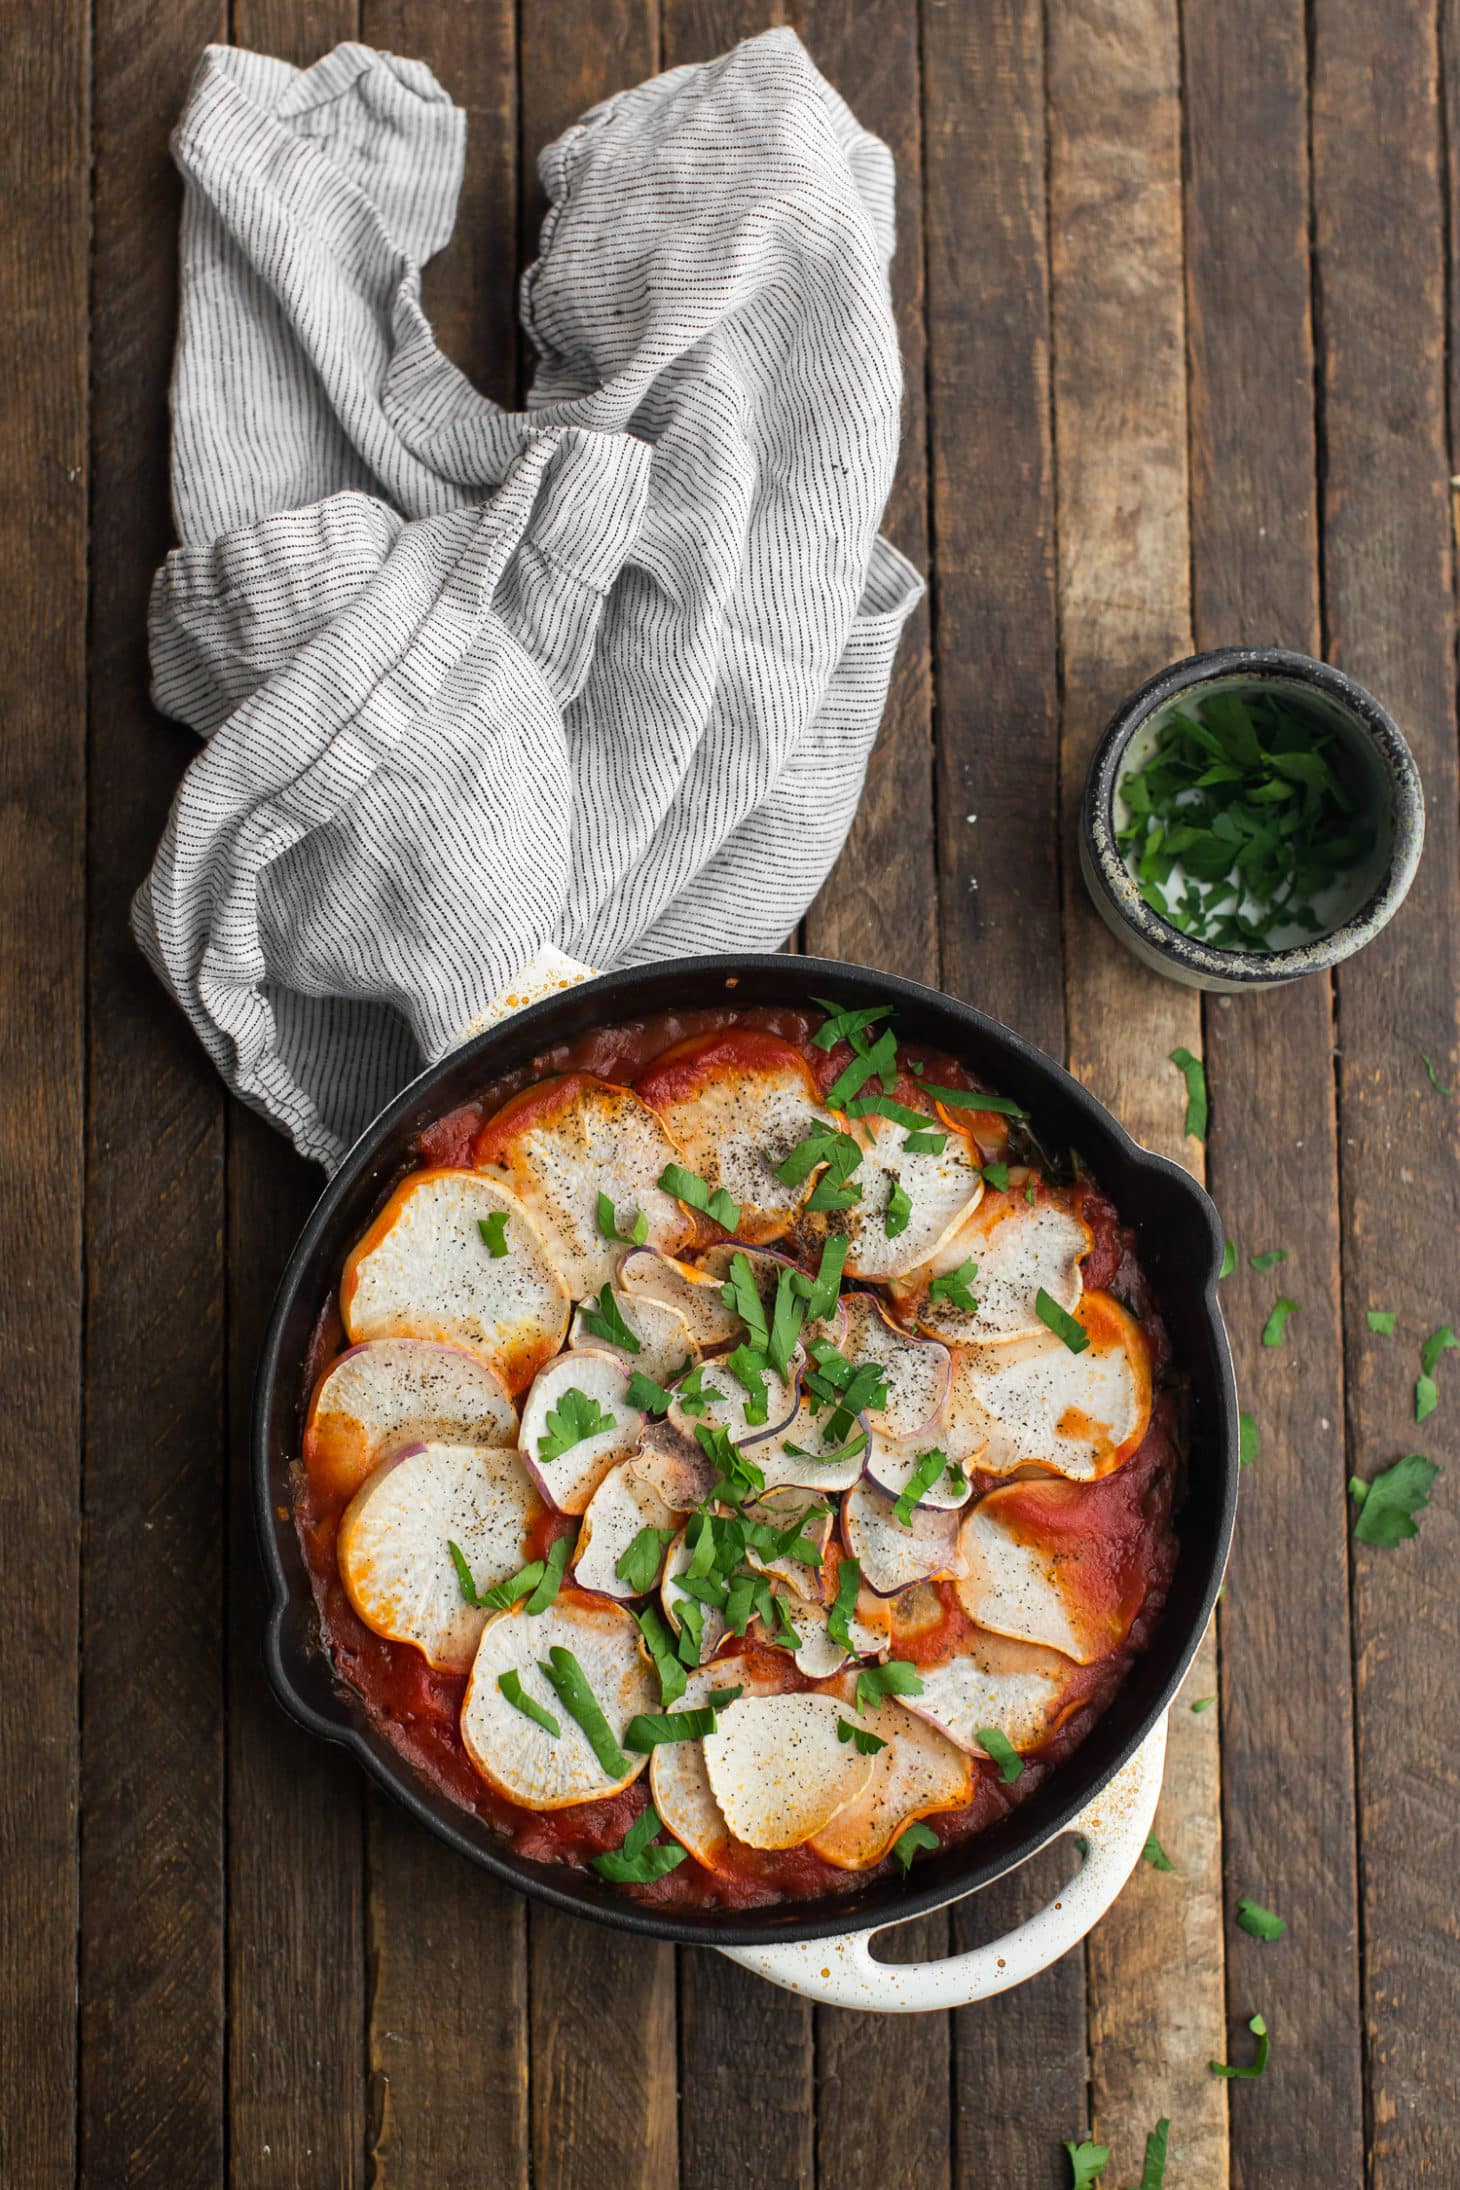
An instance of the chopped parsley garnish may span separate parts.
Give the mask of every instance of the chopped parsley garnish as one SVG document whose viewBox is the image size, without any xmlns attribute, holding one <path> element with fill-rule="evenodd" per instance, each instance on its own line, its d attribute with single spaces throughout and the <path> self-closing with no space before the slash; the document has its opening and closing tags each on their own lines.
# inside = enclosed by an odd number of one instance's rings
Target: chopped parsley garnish
<svg viewBox="0 0 1460 2190">
<path fill-rule="evenodd" d="M 746 1496 L 759 1494 L 765 1487 L 764 1475 L 760 1468 L 735 1446 L 724 1427 L 696 1423 L 695 1434 L 702 1450 L 717 1470 L 716 1494 L 735 1504 L 742 1503 Z"/>
<path fill-rule="evenodd" d="M 831 1450 L 815 1451 L 801 1447 L 788 1441 L 783 1442 L 781 1449 L 788 1457 L 810 1461 L 822 1466 L 833 1466 L 861 1455 L 868 1446 L 869 1438 L 866 1432 L 859 1431 L 841 1446 Z"/>
<path fill-rule="evenodd" d="M 1412 1517 L 1428 1506 L 1431 1488 L 1440 1469 L 1423 1455 L 1410 1453 L 1368 1483 L 1354 1476 L 1347 1487 L 1360 1506 L 1353 1531 L 1357 1540 L 1374 1546 L 1391 1547 L 1418 1534 L 1418 1522 Z"/>
<path fill-rule="evenodd" d="M 849 1241 L 843 1234 L 825 1240 L 822 1248 L 818 1270 L 814 1278 L 798 1271 L 791 1274 L 792 1289 L 806 1302 L 806 1321 L 811 1322 L 826 1320 L 838 1303 L 843 1269 L 849 1250 Z"/>
<path fill-rule="evenodd" d="M 813 1046 L 825 1052 L 832 1050 L 838 1043 L 864 1031 L 892 1013 L 893 1005 L 865 1008 L 846 1008 L 820 998 L 811 998 L 813 1002 L 829 1014 L 827 1019 L 811 1038 Z"/>
<path fill-rule="evenodd" d="M 1299 1311 L 1299 1304 L 1285 1296 L 1279 1296 L 1264 1325 L 1261 1336 L 1261 1343 L 1266 1347 L 1277 1347 L 1285 1344 L 1285 1328 L 1290 1317 Z"/>
<path fill-rule="evenodd" d="M 961 1500 L 968 1495 L 970 1488 L 969 1480 L 962 1467 L 957 1462 L 949 1462 L 947 1470 L 948 1487 L 955 1499 Z"/>
<path fill-rule="evenodd" d="M 860 1582 L 860 1562 L 853 1558 L 843 1558 L 838 1566 L 836 1595 L 827 1617 L 827 1631 L 834 1643 L 850 1655 L 854 1648 L 850 1630 L 850 1620 L 856 1603 Z"/>
<path fill-rule="evenodd" d="M 767 1383 L 767 1365 L 764 1354 L 753 1347 L 742 1344 L 723 1357 L 720 1365 L 741 1387 L 745 1394 L 744 1414 L 746 1423 L 751 1426 L 763 1426 L 768 1422 L 769 1398 Z"/>
<path fill-rule="evenodd" d="M 850 1099 L 845 1107 L 847 1116 L 855 1118 L 871 1115 L 880 1116 L 913 1131 L 925 1130 L 937 1122 L 927 1113 L 917 1111 L 887 1095 L 875 1093 Z"/>
<path fill-rule="evenodd" d="M 912 1201 L 899 1181 L 894 1180 L 884 1216 L 885 1235 L 889 1238 L 897 1237 L 906 1230 L 912 1214 Z"/>
<path fill-rule="evenodd" d="M 768 1344 L 768 1331 L 764 1305 L 747 1256 L 742 1250 L 732 1255 L 726 1280 L 722 1287 L 722 1301 L 746 1324 L 752 1346 L 764 1353 Z"/>
<path fill-rule="evenodd" d="M 853 1183 L 840 1184 L 828 1170 L 819 1180 L 805 1204 L 807 1212 L 843 1213 L 856 1205 L 862 1198 L 862 1187 Z"/>
<path fill-rule="evenodd" d="M 1169 2119 L 1162 2116 L 1147 2136 L 1140 2183 L 1135 2190 L 1163 2190 L 1168 2153 Z"/>
<path fill-rule="evenodd" d="M 949 1135 L 942 1131 L 915 1131 L 907 1134 L 903 1144 L 904 1151 L 908 1153 L 927 1153 L 940 1156 L 946 1147 Z"/>
<path fill-rule="evenodd" d="M 837 1184 L 843 1184 L 861 1164 L 863 1151 L 851 1136 L 829 1126 L 818 1125 L 798 1143 L 776 1168 L 775 1175 L 785 1185 L 794 1187 L 800 1184 L 818 1167 L 824 1165 Z"/>
<path fill-rule="evenodd" d="M 701 1602 L 686 1593 L 681 1593 L 676 1608 L 680 1629 L 677 1641 L 677 1654 L 681 1664 L 690 1667 L 698 1667 L 703 1653 L 704 1608 Z"/>
<path fill-rule="evenodd" d="M 606 1852 L 590 1858 L 591 1867 L 612 1884 L 650 1883 L 664 1876 L 685 1860 L 687 1851 L 677 1843 L 656 1841 L 656 1836 L 661 1829 L 661 1821 L 651 1804 L 637 1819 L 618 1850 Z"/>
<path fill-rule="evenodd" d="M 924 1684 L 915 1666 L 908 1662 L 893 1658 L 882 1664 L 858 1672 L 855 1690 L 855 1706 L 859 1713 L 864 1713 L 886 1696 L 914 1695 L 922 1693 Z"/>
<path fill-rule="evenodd" d="M 597 1196 L 597 1223 L 600 1234 L 607 1242 L 643 1246 L 648 1239 L 648 1216 L 641 1210 L 637 1211 L 627 1232 L 620 1229 L 614 1204 L 610 1196 L 601 1190 Z"/>
<path fill-rule="evenodd" d="M 1159 1872 L 1174 1872 L 1175 1866 L 1164 1850 L 1153 1830 L 1148 1836 L 1142 1851 L 1143 1859 Z"/>
<path fill-rule="evenodd" d="M 954 1270 L 934 1278 L 928 1286 L 927 1299 L 930 1304 L 940 1299 L 946 1300 L 954 1307 L 970 1315 L 977 1312 L 978 1302 L 969 1289 L 977 1273 L 978 1264 L 970 1257 Z"/>
<path fill-rule="evenodd" d="M 1257 1271 L 1264 1271 L 1288 1259 L 1288 1249 L 1278 1247 L 1248 1257 L 1250 1267 Z"/>
<path fill-rule="evenodd" d="M 1257 1940 L 1274 1943 L 1286 1934 L 1287 1924 L 1283 1919 L 1270 1910 L 1243 1895 L 1239 1899 L 1237 1920 L 1239 1927 Z"/>
<path fill-rule="evenodd" d="M 595 1399 L 577 1387 L 570 1386 L 564 1392 L 557 1405 L 548 1411 L 546 1418 L 547 1435 L 538 1442 L 538 1459 L 540 1463 L 550 1462 L 579 1443 L 616 1427 L 616 1418 L 606 1412 Z"/>
<path fill-rule="evenodd" d="M 685 1694 L 687 1675 L 679 1659 L 675 1642 L 659 1612 L 654 1607 L 646 1607 L 635 1616 L 643 1639 L 659 1678 L 661 1701 L 668 1706 Z"/>
<path fill-rule="evenodd" d="M 675 1395 L 641 1371 L 635 1369 L 629 1376 L 625 1396 L 628 1404 L 649 1415 L 662 1418 L 673 1404 Z"/>
<path fill-rule="evenodd" d="M 715 1732 L 717 1727 L 717 1711 L 740 1697 L 742 1690 L 739 1685 L 716 1693 L 705 1706 L 677 1713 L 639 1714 L 630 1720 L 625 1730 L 624 1747 L 645 1755 L 658 1745 L 700 1739 Z"/>
<path fill-rule="evenodd" d="M 892 1519 L 901 1526 L 910 1528 L 914 1509 L 919 1505 L 923 1497 L 950 1468 L 946 1454 L 935 1447 L 918 1455 L 913 1473 L 897 1498 L 892 1510 Z"/>
<path fill-rule="evenodd" d="M 462 1596 L 467 1605 L 476 1609 L 483 1608 L 486 1598 L 478 1595 L 468 1562 L 457 1543 L 448 1538 L 447 1549 L 455 1570 Z M 524 1569 L 513 1581 L 521 1581 L 531 1569 Z M 523 1588 L 517 1593 L 522 1595 L 531 1584 L 524 1581 Z M 509 1585 L 498 1584 L 498 1588 Z"/>
<path fill-rule="evenodd" d="M 508 1704 L 555 1738 L 560 1737 L 562 1729 L 559 1720 L 543 1706 L 525 1693 L 518 1673 L 511 1668 L 498 1675 L 497 1686 Z"/>
<path fill-rule="evenodd" d="M 714 1397 L 718 1396 L 713 1390 L 707 1391 L 703 1387 L 704 1366 L 697 1363 L 678 1383 L 673 1394 L 673 1402 L 685 1416 L 692 1418 L 706 1413 Z"/>
<path fill-rule="evenodd" d="M 1007 1784 L 1017 1781 L 1025 1769 L 1023 1761 L 1005 1734 L 997 1728 L 987 1727 L 976 1730 L 975 1738 L 991 1761 L 999 1768 L 1000 1782 Z"/>
<path fill-rule="evenodd" d="M 948 1107 L 968 1109 L 1026 1119 L 1029 1111 L 1012 1098 L 984 1091 L 944 1086 L 923 1080 L 921 1069 L 915 1064 L 911 1069 L 918 1078 L 926 1094 Z"/>
<path fill-rule="evenodd" d="M 532 1598 L 527 1607 L 528 1612 L 540 1612 L 557 1593 L 570 1545 L 570 1539 L 560 1538 L 553 1544 L 547 1561 L 539 1560 L 527 1564 L 511 1576 L 479 1593 L 473 1583 L 469 1566 L 458 1545 L 449 1539 L 447 1544 L 464 1600 L 474 1608 L 495 1611 L 508 1610 L 524 1597 Z M 556 1558 L 556 1574 L 549 1598 L 541 1605 L 534 1599 Z"/>
<path fill-rule="evenodd" d="M 996 1162 L 981 1166 L 980 1175 L 985 1184 L 996 1191 L 1004 1192 L 1008 1190 L 1009 1182 L 1009 1169 L 1007 1163 Z"/>
<path fill-rule="evenodd" d="M 505 1235 L 508 1219 L 507 1212 L 499 1211 L 477 1221 L 479 1233 L 492 1259 L 503 1259 L 510 1253 Z"/>
<path fill-rule="evenodd" d="M 1451 1096 L 1453 1092 L 1452 1088 L 1440 1079 L 1436 1066 L 1428 1055 L 1421 1053 L 1424 1067 L 1431 1086 L 1442 1095 Z"/>
<path fill-rule="evenodd" d="M 1205 1141 L 1209 1116 L 1208 1094 L 1203 1062 L 1184 1047 L 1179 1047 L 1170 1054 L 1170 1060 L 1184 1075 L 1187 1091 L 1187 1105 L 1184 1130 L 1188 1136 Z"/>
<path fill-rule="evenodd" d="M 848 1101 L 859 1093 L 872 1077 L 879 1078 L 883 1092 L 890 1095 L 897 1082 L 896 1040 L 890 1030 L 885 1030 L 870 1044 L 865 1031 L 854 1031 L 847 1038 L 854 1055 L 825 1095 L 828 1109 L 844 1111 Z"/>
<path fill-rule="evenodd" d="M 1366 1313 L 1369 1330 L 1378 1335 L 1393 1335 L 1397 1321 L 1397 1313 L 1393 1311 L 1371 1310 Z"/>
<path fill-rule="evenodd" d="M 903 1877 L 907 1877 L 915 1857 L 919 1851 L 937 1848 L 940 1844 L 938 1834 L 922 1820 L 916 1820 L 907 1826 L 894 1844 L 891 1851 Z"/>
<path fill-rule="evenodd" d="M 1072 1314 L 1066 1311 L 1042 1285 L 1036 1292 L 1035 1308 L 1037 1316 L 1053 1334 L 1060 1338 L 1071 1353 L 1078 1354 L 1088 1349 L 1090 1342 L 1088 1334 Z"/>
<path fill-rule="evenodd" d="M 797 1294 L 794 1281 L 797 1273 L 783 1267 L 778 1274 L 766 1351 L 769 1364 L 783 1380 L 789 1380 L 791 1357 L 799 1340 L 806 1313 L 806 1302 Z"/>
<path fill-rule="evenodd" d="M 1269 2055 L 1269 2036 L 1264 2018 L 1261 2014 L 1255 2014 L 1247 2024 L 1257 2041 L 1255 2059 L 1250 2066 L 1234 2066 L 1214 2061 L 1209 2062 L 1210 2071 L 1219 2078 L 1246 2080 L 1254 2079 L 1263 2075 Z"/>
<path fill-rule="evenodd" d="M 1415 1385 L 1415 1421 L 1425 1421 L 1437 1408 L 1439 1396 L 1434 1374 L 1442 1353 L 1460 1346 L 1460 1341 L 1451 1327 L 1446 1325 L 1432 1332 L 1425 1341 L 1421 1350 L 1421 1373 Z"/>
<path fill-rule="evenodd" d="M 541 1576 L 528 1598 L 524 1609 L 528 1616 L 538 1616 L 548 1609 L 555 1600 L 561 1585 L 573 1540 L 564 1535 L 554 1540 L 545 1559 Z"/>
<path fill-rule="evenodd" d="M 625 1779 L 631 1768 L 630 1760 L 625 1757 L 574 1653 L 564 1645 L 553 1645 L 547 1661 L 539 1661 L 539 1669 L 549 1681 L 567 1711 L 580 1727 L 605 1775 L 612 1780 Z"/>
<path fill-rule="evenodd" d="M 657 1182 L 660 1189 L 678 1199 L 687 1206 L 705 1214 L 727 1231 L 733 1232 L 740 1221 L 740 1208 L 722 1187 L 712 1192 L 702 1178 L 680 1165 L 672 1163 L 665 1167 Z"/>
<path fill-rule="evenodd" d="M 867 1756 L 875 1755 L 887 1745 L 885 1739 L 877 1736 L 868 1729 L 842 1718 L 838 1723 L 838 1738 L 841 1743 L 853 1742 L 858 1753 Z"/>
<path fill-rule="evenodd" d="M 1212 1694 L 1191 1701 L 1190 1709 L 1193 1714 L 1203 1713 L 1215 1703 L 1216 1699 Z"/>
<path fill-rule="evenodd" d="M 1235 1244 L 1229 1237 L 1225 1242 L 1218 1274 L 1219 1279 L 1224 1279 L 1231 1275 L 1236 1268 L 1237 1256 Z"/>
<path fill-rule="evenodd" d="M 855 1369 L 829 1340 L 815 1341 L 810 1350 L 817 1367 L 806 1372 L 803 1381 L 803 1395 L 808 1393 L 820 1405 L 832 1405 L 835 1409 L 825 1424 L 817 1424 L 829 1443 L 847 1438 L 856 1416 L 867 1406 L 885 1407 L 888 1401 L 884 1367 L 876 1362 L 860 1363 Z"/>
<path fill-rule="evenodd" d="M 585 1302 L 579 1308 L 580 1319 L 585 1329 L 616 1349 L 634 1354 L 641 1352 L 640 1342 L 626 1322 L 618 1305 L 611 1284 L 605 1283 L 598 1294 L 596 1306 Z"/>
<path fill-rule="evenodd" d="M 616 1562 L 614 1571 L 617 1577 L 625 1582 L 632 1596 L 648 1595 L 657 1582 L 665 1553 L 676 1531 L 647 1525 L 640 1529 Z"/>
<path fill-rule="evenodd" d="M 1110 2159 L 1109 2148 L 1087 2140 L 1078 2143 L 1065 2139 L 1064 2144 L 1072 2166 L 1071 2190 L 1099 2190 L 1099 2177 Z"/>
<path fill-rule="evenodd" d="M 1260 1434 L 1255 1418 L 1250 1412 L 1239 1412 L 1239 1465 L 1248 1466 L 1259 1456 L 1261 1441 Z"/>
</svg>

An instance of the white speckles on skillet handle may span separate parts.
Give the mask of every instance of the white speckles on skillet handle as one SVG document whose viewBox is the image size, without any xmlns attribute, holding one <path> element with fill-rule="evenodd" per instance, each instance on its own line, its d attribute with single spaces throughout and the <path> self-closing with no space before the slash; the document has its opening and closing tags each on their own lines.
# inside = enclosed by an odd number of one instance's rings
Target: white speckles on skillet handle
<svg viewBox="0 0 1460 2190">
<path fill-rule="evenodd" d="M 870 1949 L 880 1927 L 827 1940 L 725 1951 L 732 1960 L 783 1988 L 829 2004 L 882 2013 L 915 2013 L 954 2008 L 1000 1993 L 1033 1977 L 1081 1941 L 1112 1905 L 1139 1860 L 1153 1823 L 1162 1777 L 1168 1728 L 1163 1716 L 1132 1759 L 1065 1829 L 1086 1843 L 1079 1869 L 1057 1898 L 1004 1937 L 964 1953 L 934 1962 L 899 1964 L 876 1961 Z"/>
</svg>

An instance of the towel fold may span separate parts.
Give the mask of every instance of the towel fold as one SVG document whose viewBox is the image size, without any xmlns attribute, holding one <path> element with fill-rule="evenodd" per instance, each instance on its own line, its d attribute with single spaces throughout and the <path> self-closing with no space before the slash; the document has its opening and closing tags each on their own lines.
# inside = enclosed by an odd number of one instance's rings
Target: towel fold
<svg viewBox="0 0 1460 2190">
<path fill-rule="evenodd" d="M 911 565 L 876 534 L 896 459 L 901 376 L 886 275 L 893 242 L 891 160 L 820 77 L 793 33 L 778 31 L 606 101 L 542 155 L 550 206 L 539 260 L 522 282 L 522 320 L 540 356 L 526 411 L 508 412 L 479 395 L 437 347 L 420 305 L 420 265 L 450 237 L 462 172 L 465 119 L 423 66 L 350 44 L 306 70 L 225 47 L 205 52 L 173 143 L 186 186 L 172 460 L 178 547 L 156 577 L 149 617 L 155 699 L 204 736 L 133 914 L 137 937 L 234 1091 L 286 1128 L 302 1152 L 333 1166 L 391 1093 L 445 1050 L 546 945 L 605 968 L 684 953 L 775 947 L 792 929 L 838 854 L 858 802 L 901 628 L 923 588 Z"/>
</svg>

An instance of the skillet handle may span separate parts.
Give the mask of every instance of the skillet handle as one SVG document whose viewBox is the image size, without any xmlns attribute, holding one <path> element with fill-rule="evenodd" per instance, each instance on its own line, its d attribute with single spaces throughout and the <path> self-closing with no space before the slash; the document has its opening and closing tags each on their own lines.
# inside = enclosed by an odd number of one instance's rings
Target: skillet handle
<svg viewBox="0 0 1460 2190">
<path fill-rule="evenodd" d="M 884 2013 L 911 2013 L 953 2008 L 999 1993 L 1037 1974 L 1081 1941 L 1114 1902 L 1140 1857 L 1151 1829 L 1161 1785 L 1168 1723 L 1163 1716 L 1136 1754 L 1065 1830 L 1086 1842 L 1079 1869 L 1057 1899 L 1001 1939 L 939 1961 L 911 1964 L 882 1962 L 872 1956 L 871 1943 L 883 1926 L 818 1941 L 723 1951 L 732 1960 L 781 1987 L 832 2005 Z"/>
<path fill-rule="evenodd" d="M 500 992 L 457 1035 L 449 1046 L 454 1050 L 470 1039 L 501 1023 L 522 1009 L 560 991 L 594 978 L 598 970 L 568 956 L 551 945 L 545 945 L 530 960 L 508 989 Z"/>
</svg>

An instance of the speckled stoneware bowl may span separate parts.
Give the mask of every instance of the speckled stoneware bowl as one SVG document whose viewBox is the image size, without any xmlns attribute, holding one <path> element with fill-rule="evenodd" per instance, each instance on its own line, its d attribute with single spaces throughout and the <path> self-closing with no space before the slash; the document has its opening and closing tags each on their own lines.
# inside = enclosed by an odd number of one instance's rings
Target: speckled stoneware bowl
<svg viewBox="0 0 1460 2190">
<path fill-rule="evenodd" d="M 1231 993 L 1271 987 L 1340 963 L 1373 939 L 1398 909 L 1413 880 L 1424 840 L 1424 798 L 1421 780 L 1405 740 L 1388 712 L 1365 690 L 1333 666 L 1289 650 L 1225 648 L 1191 656 L 1160 671 L 1123 704 L 1107 727 L 1092 762 L 1082 802 L 1079 849 L 1082 874 L 1098 911 L 1118 938 L 1151 969 L 1188 986 Z M 1275 692 L 1294 697 L 1299 686 L 1304 710 L 1336 734 L 1338 762 L 1362 816 L 1376 827 L 1374 849 L 1330 890 L 1325 928 L 1274 952 L 1226 949 L 1191 938 L 1147 905 L 1115 841 L 1120 787 L 1127 772 L 1148 760 L 1165 719 L 1200 698 L 1202 688 L 1246 693 Z"/>
</svg>

